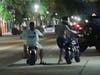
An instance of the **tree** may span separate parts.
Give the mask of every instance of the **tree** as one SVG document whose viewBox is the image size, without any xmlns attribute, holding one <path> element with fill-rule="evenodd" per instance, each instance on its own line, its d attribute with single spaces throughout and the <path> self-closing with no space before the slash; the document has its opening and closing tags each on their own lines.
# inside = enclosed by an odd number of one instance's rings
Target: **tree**
<svg viewBox="0 0 100 75">
<path fill-rule="evenodd" d="M 32 16 L 33 12 L 32 14 L 31 6 L 34 1 L 35 0 L 5 0 L 4 3 L 5 4 L 9 11 L 14 10 L 13 14 L 16 16 L 14 16 L 15 20 L 15 23 L 17 23 L 21 24 L 22 23 L 24 18 L 28 18 L 28 17 Z"/>
<path fill-rule="evenodd" d="M 55 13 L 56 12 L 60 14 L 60 15 L 64 15 L 68 14 L 68 15 L 72 14 L 76 12 L 81 12 L 79 11 L 84 9 L 84 7 L 81 1 L 75 0 L 71 1 L 73 0 L 47 0 L 49 1 L 45 0 L 41 0 L 41 1 L 46 7 L 48 11 L 49 9 L 50 13 Z"/>
<path fill-rule="evenodd" d="M 74 1 L 70 0 L 40 0 L 40 5 L 39 14 L 42 15 L 46 15 L 46 11 L 49 11 L 49 15 L 48 16 L 50 17 L 55 16 L 56 11 L 59 15 L 59 17 L 63 15 L 69 15 L 74 13 L 79 12 L 80 8 L 81 10 L 85 7 L 83 7 L 81 2 L 77 0 L 72 0 Z M 12 11 L 13 9 L 13 15 L 15 15 L 15 17 L 13 16 L 15 19 L 15 23 L 22 23 L 24 17 L 25 18 L 31 17 L 31 19 L 34 13 L 33 10 L 35 9 L 32 9 L 32 4 L 33 4 L 37 1 L 35 0 L 3 0 L 4 2 L 3 3 L 9 11 Z"/>
<path fill-rule="evenodd" d="M 48 17 L 46 17 L 46 20 L 49 20 L 49 21 L 52 19 L 52 17 L 61 18 L 61 17 L 66 15 L 66 16 L 69 16 L 74 14 L 82 13 L 83 12 L 83 10 L 85 11 L 84 9 L 86 8 L 83 5 L 82 1 L 79 0 L 74 0 L 72 1 L 72 0 L 41 0 L 42 4 L 45 6 L 46 9 L 46 11 L 49 11 L 49 14 L 45 14 L 48 15 Z M 57 15 L 56 15 L 57 12 Z M 47 19 L 48 18 L 48 19 Z"/>
<path fill-rule="evenodd" d="M 0 15 L 3 19 L 8 20 L 12 21 L 11 20 L 13 19 L 11 15 L 2 2 L 1 4 L 0 2 Z"/>
</svg>

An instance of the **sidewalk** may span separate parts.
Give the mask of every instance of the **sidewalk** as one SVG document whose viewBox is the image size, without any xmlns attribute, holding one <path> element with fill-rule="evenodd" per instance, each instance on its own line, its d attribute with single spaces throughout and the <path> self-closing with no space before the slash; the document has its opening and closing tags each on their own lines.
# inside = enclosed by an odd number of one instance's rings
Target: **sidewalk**
<svg viewBox="0 0 100 75">
<path fill-rule="evenodd" d="M 12 35 L 11 32 L 5 32 L 7 33 L 3 33 L 2 35 Z"/>
</svg>

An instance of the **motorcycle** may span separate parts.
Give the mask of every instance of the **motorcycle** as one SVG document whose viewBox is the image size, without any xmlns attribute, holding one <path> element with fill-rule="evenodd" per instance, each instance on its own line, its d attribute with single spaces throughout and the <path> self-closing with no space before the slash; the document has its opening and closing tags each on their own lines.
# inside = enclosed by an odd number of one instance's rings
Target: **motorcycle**
<svg viewBox="0 0 100 75">
<path fill-rule="evenodd" d="M 67 63 L 67 64 L 71 64 L 72 62 L 73 57 L 74 58 L 76 62 L 80 62 L 80 54 L 79 47 L 78 36 L 79 38 L 78 33 L 68 29 L 67 25 L 66 27 L 69 31 L 71 35 L 70 34 L 70 38 L 65 41 L 65 47 L 64 45 L 65 51 L 65 59 Z M 71 41 L 66 41 L 69 40 Z"/>
<path fill-rule="evenodd" d="M 37 47 L 35 46 L 28 46 L 27 50 L 28 48 L 27 53 L 27 58 L 26 63 L 30 65 L 35 65 L 35 64 L 37 60 Z"/>
<path fill-rule="evenodd" d="M 78 39 L 71 39 L 71 41 L 68 46 L 68 43 L 67 46 L 65 49 L 65 59 L 67 63 L 67 64 L 71 64 L 72 62 L 73 57 L 74 58 L 76 62 L 80 62 L 80 57 L 79 46 L 77 40 Z"/>
</svg>

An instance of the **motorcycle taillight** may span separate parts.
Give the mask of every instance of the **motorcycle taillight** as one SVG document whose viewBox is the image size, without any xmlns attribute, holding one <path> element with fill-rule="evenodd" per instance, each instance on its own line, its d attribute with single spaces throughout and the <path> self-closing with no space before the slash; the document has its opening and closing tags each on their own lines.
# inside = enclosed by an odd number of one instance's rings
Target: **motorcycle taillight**
<svg viewBox="0 0 100 75">
<path fill-rule="evenodd" d="M 74 26 L 76 29 L 81 30 L 82 28 L 80 24 L 76 23 Z"/>
<path fill-rule="evenodd" d="M 78 24 L 75 26 L 78 28 L 80 28 L 80 25 Z"/>
</svg>

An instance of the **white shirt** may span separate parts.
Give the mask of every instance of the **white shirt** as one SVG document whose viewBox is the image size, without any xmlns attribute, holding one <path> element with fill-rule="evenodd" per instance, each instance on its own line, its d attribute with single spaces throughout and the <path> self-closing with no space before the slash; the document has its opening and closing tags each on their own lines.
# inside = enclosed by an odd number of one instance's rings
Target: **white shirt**
<svg viewBox="0 0 100 75">
<path fill-rule="evenodd" d="M 43 36 L 43 34 L 37 29 L 36 29 L 33 31 L 29 29 L 24 31 L 23 32 L 21 35 L 25 40 L 26 45 L 35 45 L 37 48 L 39 45 L 39 36 Z"/>
</svg>

